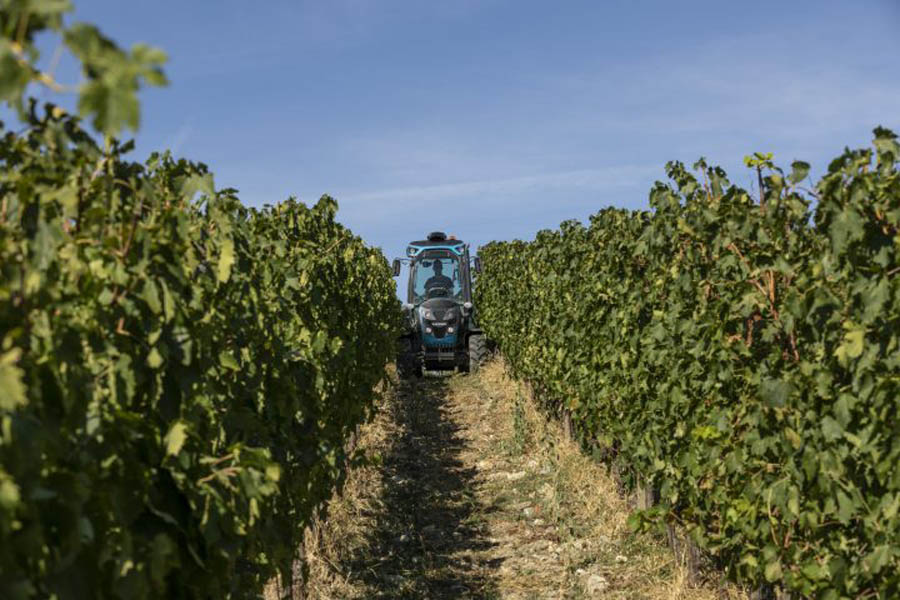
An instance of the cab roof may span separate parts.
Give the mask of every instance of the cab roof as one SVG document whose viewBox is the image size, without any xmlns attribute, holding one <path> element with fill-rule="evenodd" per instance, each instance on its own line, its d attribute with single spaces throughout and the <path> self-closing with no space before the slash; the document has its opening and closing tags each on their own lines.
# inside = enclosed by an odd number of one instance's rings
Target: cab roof
<svg viewBox="0 0 900 600">
<path fill-rule="evenodd" d="M 407 257 L 414 257 L 423 251 L 431 249 L 444 249 L 452 251 L 455 255 L 462 255 L 465 245 L 464 241 L 453 238 L 449 238 L 444 232 L 433 232 L 428 235 L 426 240 L 422 240 L 410 242 L 407 248 Z"/>
<path fill-rule="evenodd" d="M 462 240 L 454 239 L 452 240 L 449 239 L 445 240 L 423 240 L 410 242 L 409 246 L 414 246 L 419 248 L 436 247 L 452 247 L 465 245 Z"/>
</svg>

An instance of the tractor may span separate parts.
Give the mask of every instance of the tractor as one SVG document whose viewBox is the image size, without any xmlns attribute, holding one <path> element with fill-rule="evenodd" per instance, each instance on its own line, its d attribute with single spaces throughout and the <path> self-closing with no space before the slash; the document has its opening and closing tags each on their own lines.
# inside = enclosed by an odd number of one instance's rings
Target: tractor
<svg viewBox="0 0 900 600">
<path fill-rule="evenodd" d="M 487 347 L 484 333 L 477 323 L 475 308 L 472 301 L 472 271 L 480 272 L 480 261 L 478 257 L 470 258 L 468 244 L 442 232 L 432 232 L 425 240 L 409 242 L 406 252 L 406 258 L 393 260 L 393 275 L 399 277 L 403 263 L 410 265 L 406 301 L 402 306 L 407 326 L 399 341 L 397 368 L 400 378 L 422 377 L 424 371 L 447 371 L 458 369 L 462 372 L 476 372 L 487 356 Z"/>
</svg>

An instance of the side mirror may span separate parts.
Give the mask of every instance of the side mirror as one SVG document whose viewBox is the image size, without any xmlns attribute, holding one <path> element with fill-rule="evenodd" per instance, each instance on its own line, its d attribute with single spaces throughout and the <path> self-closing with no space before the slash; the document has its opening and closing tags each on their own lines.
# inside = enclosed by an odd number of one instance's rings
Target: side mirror
<svg viewBox="0 0 900 600">
<path fill-rule="evenodd" d="M 481 273 L 482 268 L 481 261 L 480 257 L 476 256 L 475 258 L 474 256 L 474 269 L 476 273 Z"/>
<path fill-rule="evenodd" d="M 402 310 L 405 312 L 409 312 L 413 310 L 414 309 L 414 305 L 410 303 L 405 303 L 403 304 L 402 305 Z"/>
<path fill-rule="evenodd" d="M 396 277 L 400 275 L 401 271 L 401 263 L 400 259 L 394 259 L 392 265 L 393 272 L 393 276 Z"/>
</svg>

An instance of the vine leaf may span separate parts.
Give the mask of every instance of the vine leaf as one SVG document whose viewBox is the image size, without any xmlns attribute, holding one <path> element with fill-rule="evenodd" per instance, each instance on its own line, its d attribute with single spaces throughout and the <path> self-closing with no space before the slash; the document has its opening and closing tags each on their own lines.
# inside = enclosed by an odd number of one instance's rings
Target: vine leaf
<svg viewBox="0 0 900 600">
<path fill-rule="evenodd" d="M 187 438 L 187 424 L 181 421 L 176 421 L 170 428 L 164 439 L 166 454 L 170 456 L 175 456 L 180 452 Z"/>
</svg>

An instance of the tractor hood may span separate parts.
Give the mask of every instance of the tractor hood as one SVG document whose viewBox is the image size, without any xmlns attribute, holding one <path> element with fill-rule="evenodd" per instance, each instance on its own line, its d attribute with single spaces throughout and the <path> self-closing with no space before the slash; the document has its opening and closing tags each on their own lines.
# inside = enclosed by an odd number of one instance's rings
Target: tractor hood
<svg viewBox="0 0 900 600">
<path fill-rule="evenodd" d="M 447 312 L 452 309 L 456 309 L 459 307 L 459 303 L 452 299 L 446 298 L 433 298 L 424 301 L 420 306 L 425 309 L 429 310 L 433 314 L 436 320 L 443 320 Z"/>
<path fill-rule="evenodd" d="M 456 347 L 458 341 L 460 322 L 460 314 L 458 305 L 454 300 L 447 298 L 433 298 L 425 301 L 421 304 L 418 313 L 419 324 L 422 334 L 422 342 L 426 349 L 451 349 Z"/>
</svg>

